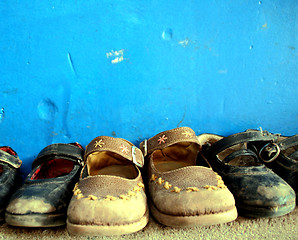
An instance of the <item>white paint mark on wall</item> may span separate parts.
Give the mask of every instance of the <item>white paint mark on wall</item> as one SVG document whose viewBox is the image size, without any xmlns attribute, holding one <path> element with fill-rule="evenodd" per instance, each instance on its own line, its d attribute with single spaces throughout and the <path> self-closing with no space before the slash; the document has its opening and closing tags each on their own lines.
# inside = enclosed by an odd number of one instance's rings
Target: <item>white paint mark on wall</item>
<svg viewBox="0 0 298 240">
<path fill-rule="evenodd" d="M 227 69 L 224 69 L 217 71 L 221 74 L 227 74 L 228 70 Z"/>
<path fill-rule="evenodd" d="M 179 44 L 185 48 L 185 47 L 189 45 L 190 41 L 187 37 L 185 40 L 179 41 L 178 40 L 178 44 Z"/>
<path fill-rule="evenodd" d="M 199 47 L 196 40 L 194 40 L 194 41 L 188 38 L 186 38 L 183 40 L 178 41 L 178 44 L 185 48 L 189 46 L 193 46 L 196 50 L 200 48 L 200 45 Z M 211 50 L 210 47 L 209 50 Z"/>
<path fill-rule="evenodd" d="M 267 29 L 268 25 L 269 24 L 265 23 L 262 25 L 262 29 Z"/>
<path fill-rule="evenodd" d="M 124 53 L 125 49 L 123 49 L 116 51 L 112 50 L 111 52 L 107 52 L 106 55 L 109 60 L 109 58 L 113 59 L 111 61 L 111 63 L 116 64 L 114 63 L 118 63 L 124 60 L 125 59 L 124 57 Z"/>
</svg>

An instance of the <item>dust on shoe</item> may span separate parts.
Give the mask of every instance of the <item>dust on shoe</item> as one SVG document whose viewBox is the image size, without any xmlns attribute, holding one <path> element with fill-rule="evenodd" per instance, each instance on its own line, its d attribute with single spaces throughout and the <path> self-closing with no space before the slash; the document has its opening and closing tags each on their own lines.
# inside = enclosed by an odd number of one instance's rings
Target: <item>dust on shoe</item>
<svg viewBox="0 0 298 240">
<path fill-rule="evenodd" d="M 26 178 L 24 184 L 12 196 L 6 209 L 5 220 L 9 225 L 25 227 L 54 227 L 64 225 L 66 224 L 66 211 L 72 194 L 71 190 L 78 180 L 82 162 L 84 150 L 82 146 L 78 143 L 66 144 L 59 143 L 50 145 L 42 150 L 32 164 L 32 170 Z"/>
<path fill-rule="evenodd" d="M 6 208 L 9 202 L 9 200 L 12 194 L 16 191 L 19 186 L 21 182 L 21 178 L 20 169 L 22 162 L 19 158 L 17 154 L 11 147 L 5 146 L 1 146 L 0 149 L 0 223 L 4 221 L 5 211 Z"/>
<path fill-rule="evenodd" d="M 277 136 L 264 131 L 249 130 L 226 137 L 213 134 L 203 134 L 197 137 L 201 148 L 200 153 L 198 158 L 203 161 L 207 161 L 212 168 L 220 174 L 227 186 L 233 194 L 235 198 L 238 211 L 240 215 L 250 217 L 275 217 L 284 215 L 294 210 L 295 206 L 295 193 L 291 187 L 282 179 L 268 168 L 264 164 L 256 152 L 249 146 L 256 145 L 264 146 L 267 144 L 276 140 Z"/>
<path fill-rule="evenodd" d="M 230 191 L 228 190 L 220 176 L 214 172 L 211 168 L 203 166 L 196 166 L 196 160 L 199 149 L 198 140 L 193 130 L 187 127 L 182 127 L 162 132 L 141 143 L 140 147 L 146 157 L 146 170 L 148 181 L 147 181 L 150 198 L 149 200 L 150 210 L 155 219 L 164 225 L 176 227 L 193 226 L 204 226 L 234 221 L 237 217 L 237 212 L 234 198 Z"/>
<path fill-rule="evenodd" d="M 144 163 L 142 152 L 131 143 L 123 139 L 104 136 L 93 139 L 87 147 L 85 155 L 86 164 L 82 171 L 80 179 L 74 189 L 74 194 L 68 208 L 67 219 L 67 228 L 70 234 L 77 235 L 119 235 L 132 233 L 143 229 L 147 224 L 149 220 L 149 214 L 142 176 L 138 166 L 142 167 Z"/>
</svg>

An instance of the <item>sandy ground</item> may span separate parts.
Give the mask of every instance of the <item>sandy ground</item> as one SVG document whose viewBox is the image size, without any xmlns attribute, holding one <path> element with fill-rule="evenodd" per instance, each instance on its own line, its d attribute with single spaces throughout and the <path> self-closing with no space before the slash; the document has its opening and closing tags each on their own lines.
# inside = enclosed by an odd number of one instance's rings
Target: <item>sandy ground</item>
<svg viewBox="0 0 298 240">
<path fill-rule="evenodd" d="M 279 239 L 283 240 L 290 239 L 298 239 L 298 206 L 292 213 L 285 216 L 270 219 L 266 218 L 254 219 L 239 217 L 234 222 L 206 227 L 180 228 L 173 228 L 164 226 L 158 223 L 152 218 L 150 220 L 148 225 L 142 230 L 134 234 L 109 237 L 104 236 L 102 237 L 74 237 L 69 235 L 65 227 L 54 228 L 50 229 L 40 228 L 36 229 L 11 227 L 6 224 L 0 225 L 0 239 L 31 239 L 29 240 L 42 239 L 217 239 Z"/>
</svg>

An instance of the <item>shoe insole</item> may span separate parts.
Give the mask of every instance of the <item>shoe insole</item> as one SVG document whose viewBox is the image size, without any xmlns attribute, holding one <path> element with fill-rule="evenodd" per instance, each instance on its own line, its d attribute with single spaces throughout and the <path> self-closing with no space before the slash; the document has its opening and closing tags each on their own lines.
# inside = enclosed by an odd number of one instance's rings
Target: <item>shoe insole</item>
<svg viewBox="0 0 298 240">
<path fill-rule="evenodd" d="M 234 166 L 252 166 L 261 165 L 251 156 L 238 156 L 240 157 L 236 157 L 229 162 L 228 164 Z M 219 153 L 217 155 L 218 159 L 223 160 L 229 155 L 234 152 L 243 149 L 247 149 L 247 144 L 245 143 L 239 143 L 241 144 L 237 144 L 225 149 Z M 205 134 L 198 137 L 201 146 L 202 145 L 211 145 L 222 139 L 224 137 L 211 134 Z"/>
<path fill-rule="evenodd" d="M 171 161 L 166 160 L 166 161 L 156 163 L 155 166 L 159 171 L 164 172 L 173 170 L 189 166 L 191 166 L 192 165 L 185 162 Z"/>
<path fill-rule="evenodd" d="M 130 165 L 112 165 L 103 168 L 99 170 L 98 170 L 96 175 L 110 175 L 117 176 L 130 179 L 134 179 L 136 177 L 136 173 L 135 172 L 134 166 Z"/>
<path fill-rule="evenodd" d="M 104 152 L 97 152 L 93 153 L 88 156 L 87 161 L 88 172 L 90 176 L 101 175 L 110 175 L 117 176 L 130 179 L 133 179 L 137 177 L 138 173 L 134 165 L 129 161 L 123 157 L 115 153 L 107 151 L 102 151 Z"/>
<path fill-rule="evenodd" d="M 195 165 L 198 149 L 198 145 L 193 143 L 187 143 L 183 142 L 185 143 L 179 143 L 163 149 L 154 151 L 152 154 L 154 164 L 157 170 L 164 172 Z"/>
</svg>

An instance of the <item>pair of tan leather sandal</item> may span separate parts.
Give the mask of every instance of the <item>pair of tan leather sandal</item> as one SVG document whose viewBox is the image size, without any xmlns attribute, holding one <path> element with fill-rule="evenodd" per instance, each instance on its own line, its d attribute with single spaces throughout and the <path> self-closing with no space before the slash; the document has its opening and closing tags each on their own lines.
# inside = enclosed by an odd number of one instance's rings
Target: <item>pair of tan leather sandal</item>
<svg viewBox="0 0 298 240">
<path fill-rule="evenodd" d="M 82 170 L 80 178 L 74 189 L 74 193 L 69 205 L 67 213 L 67 229 L 71 234 L 94 235 L 118 235 L 132 233 L 143 229 L 149 221 L 149 210 L 156 220 L 167 226 L 203 226 L 229 222 L 237 219 L 237 212 L 233 195 L 225 185 L 221 177 L 208 166 L 198 166 L 196 162 L 200 147 L 198 139 L 194 131 L 187 127 L 182 127 L 160 133 L 153 137 L 142 142 L 139 149 L 131 143 L 123 139 L 104 136 L 93 139 L 86 148 L 85 155 L 85 165 Z M 139 168 L 143 168 L 142 173 Z"/>
</svg>

